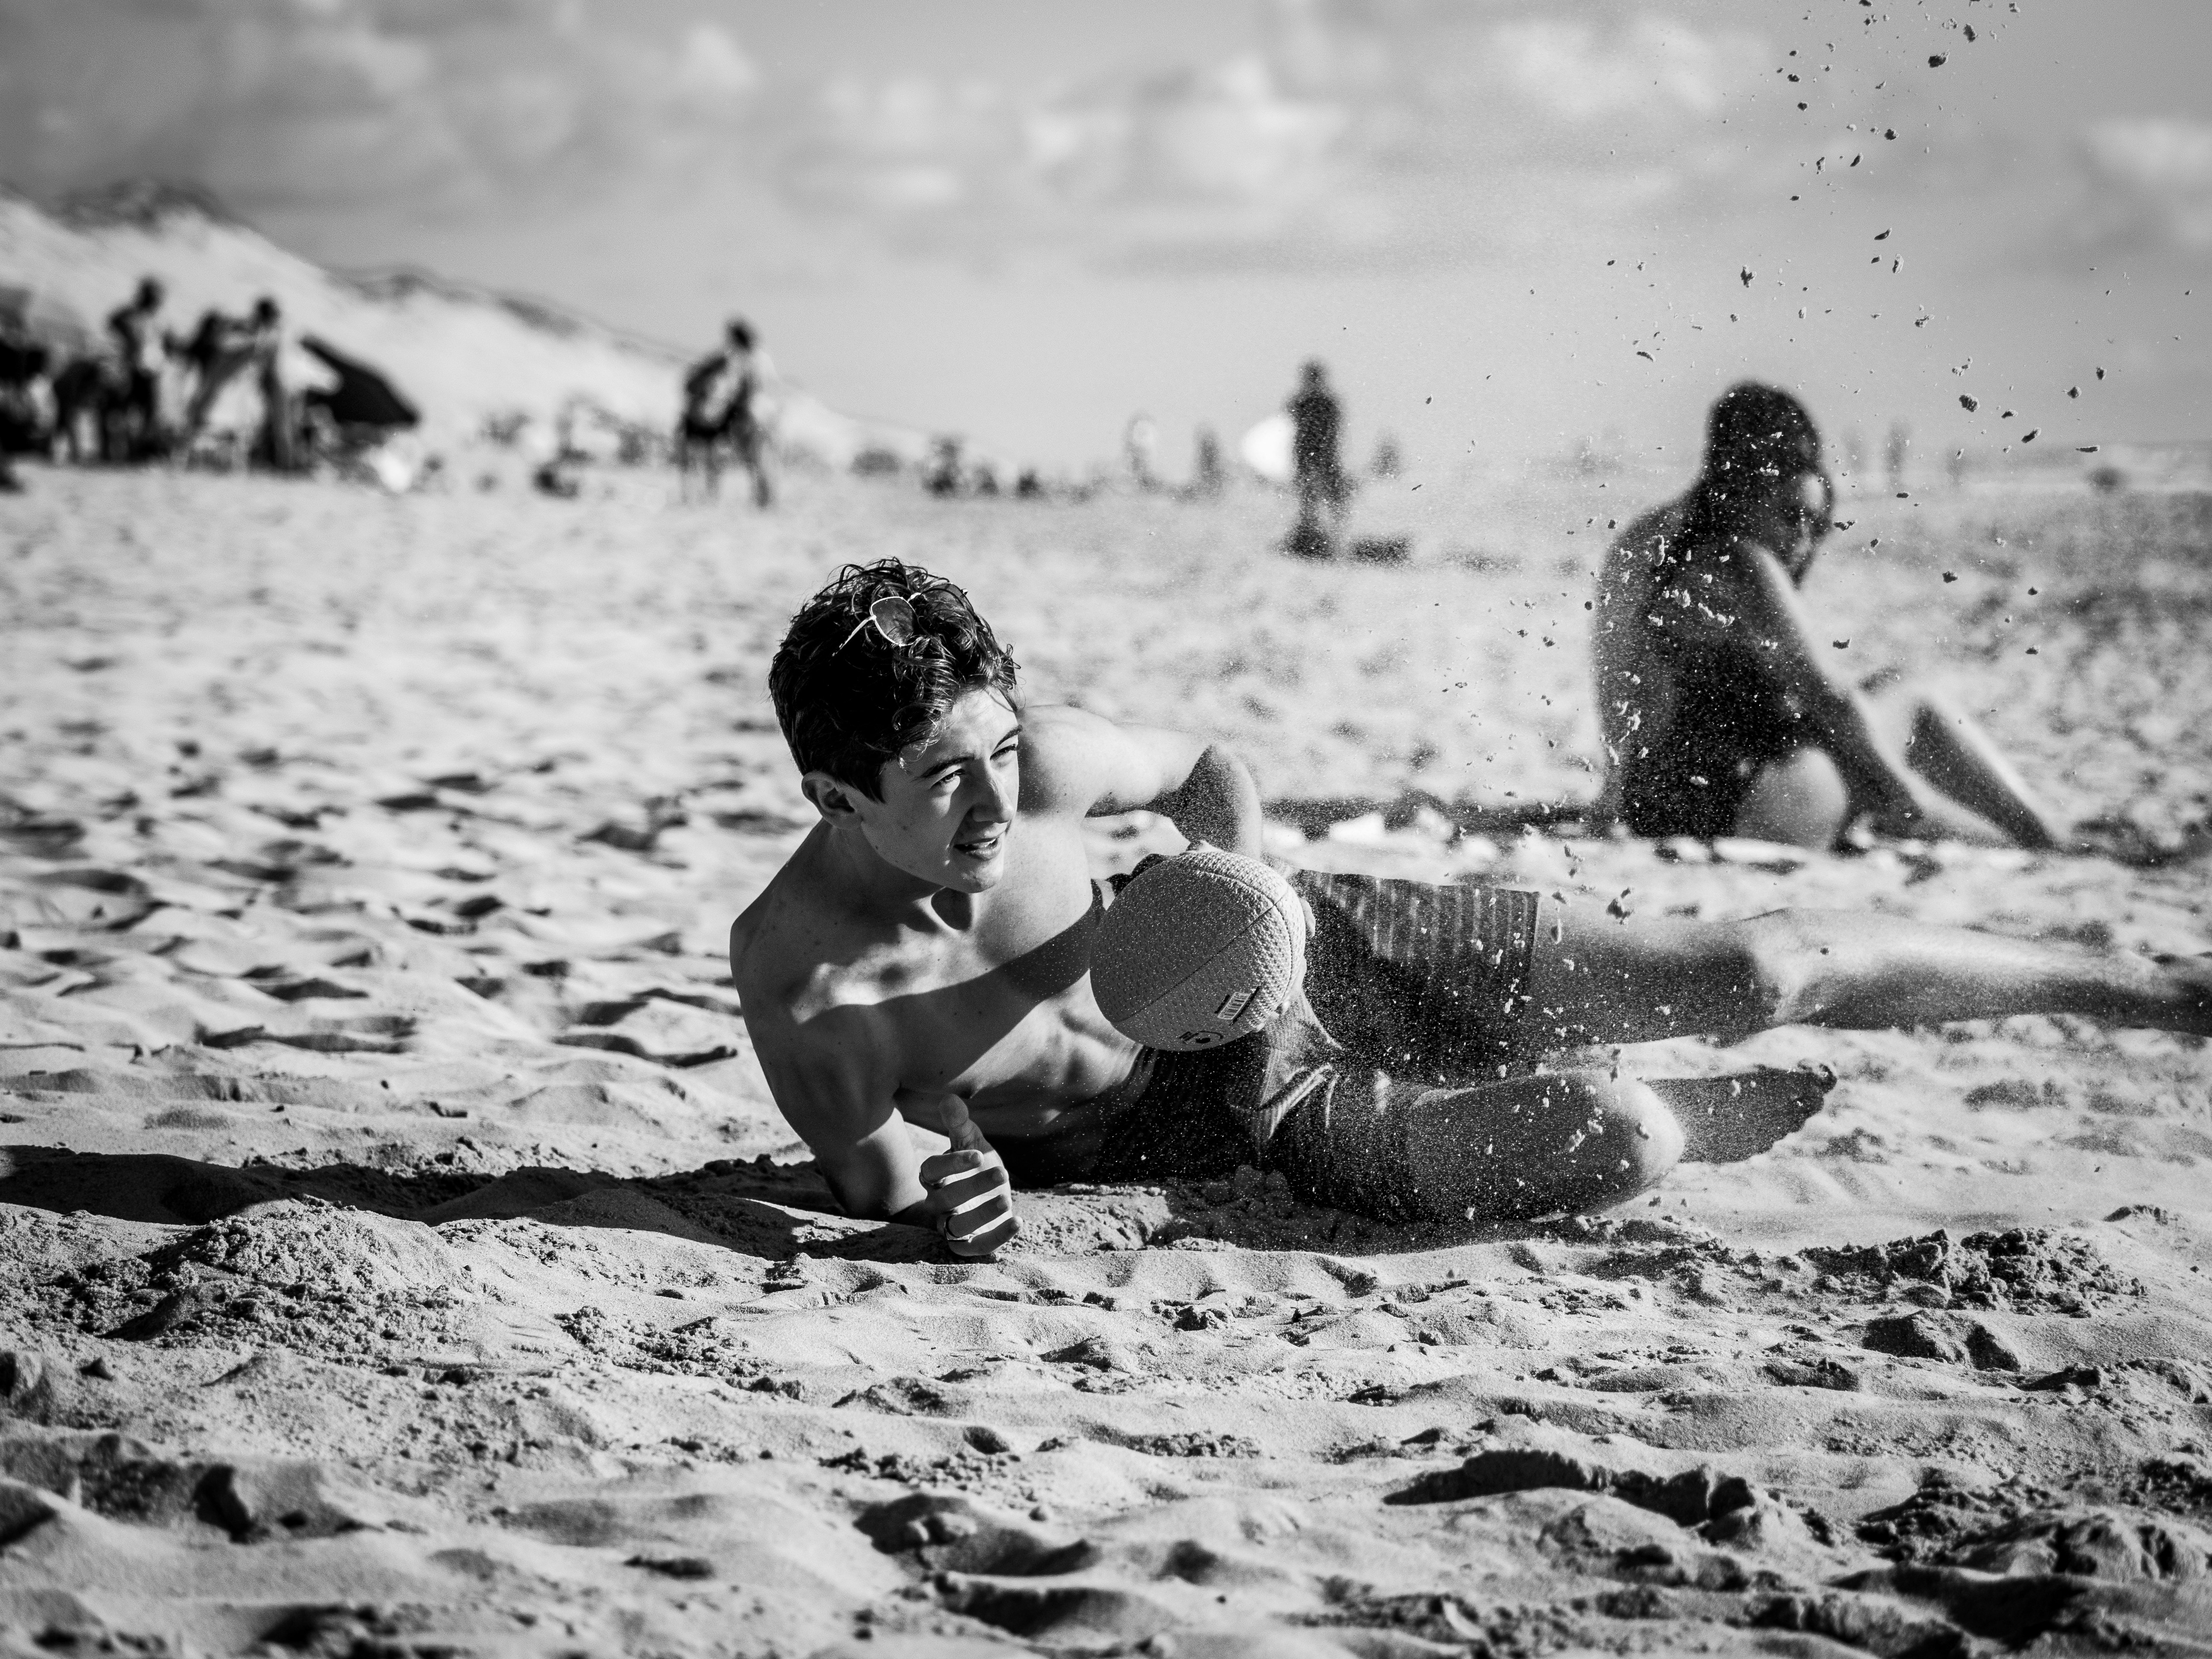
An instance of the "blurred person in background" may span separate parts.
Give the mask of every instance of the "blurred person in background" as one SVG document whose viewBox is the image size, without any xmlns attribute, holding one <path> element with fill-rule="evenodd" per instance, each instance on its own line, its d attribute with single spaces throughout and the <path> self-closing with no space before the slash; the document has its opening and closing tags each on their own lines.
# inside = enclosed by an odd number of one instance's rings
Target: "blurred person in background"
<svg viewBox="0 0 2212 1659">
<path fill-rule="evenodd" d="M 52 424 L 52 397 L 48 382 L 53 355 L 45 343 L 33 337 L 21 315 L 21 307 L 9 304 L 14 292 L 0 292 L 0 489 L 13 490 L 21 488 L 12 470 L 11 457 L 17 453 L 37 453 L 46 445 Z"/>
<path fill-rule="evenodd" d="M 1158 428 L 1148 414 L 1140 412 L 1133 416 L 1125 429 L 1123 445 L 1125 465 L 1132 482 L 1139 490 L 1152 490 L 1158 486 Z"/>
<path fill-rule="evenodd" d="M 772 505 L 775 488 L 768 468 L 768 433 L 765 384 L 774 371 L 749 322 L 733 318 L 726 325 L 723 347 L 693 366 L 684 378 L 684 408 L 678 424 L 677 453 L 680 489 L 686 489 L 694 463 L 702 467 L 708 500 L 716 496 L 724 447 L 751 477 L 754 504 L 763 510 Z"/>
<path fill-rule="evenodd" d="M 274 298 L 264 295 L 243 319 L 211 311 L 204 314 L 185 352 L 197 368 L 196 382 L 185 421 L 183 446 L 189 452 L 215 424 L 217 401 L 232 387 L 250 385 L 259 405 L 246 449 L 247 458 L 284 471 L 296 469 L 298 404 L 285 385 L 283 367 L 284 340 L 282 310 Z"/>
<path fill-rule="evenodd" d="M 1852 684 L 1833 668 L 1834 651 L 1820 649 L 1799 592 L 1830 523 L 1835 493 L 1810 415 L 1790 392 L 1748 381 L 1731 388 L 1712 407 L 1702 472 L 1684 496 L 1633 521 L 1607 550 L 1595 601 L 1594 665 L 1607 770 L 1598 814 L 1643 836 L 1747 836 L 1824 849 L 1861 817 L 1885 834 L 2051 848 L 2058 842 L 2054 825 L 1990 739 L 1959 710 L 1889 672 Z"/>
<path fill-rule="evenodd" d="M 1304 366 L 1299 386 L 1285 407 L 1292 422 L 1292 480 L 1298 496 L 1298 517 L 1286 542 L 1287 550 L 1301 556 L 1327 558 L 1335 554 L 1351 489 L 1340 463 L 1341 407 L 1320 360 L 1310 360 Z"/>
<path fill-rule="evenodd" d="M 1211 424 L 1200 423 L 1195 433 L 1194 466 L 1190 493 L 1197 497 L 1210 498 L 1220 495 L 1225 487 L 1226 478 L 1219 439 Z"/>
<path fill-rule="evenodd" d="M 112 459 L 132 460 L 143 459 L 156 447 L 160 438 L 160 377 L 165 348 L 157 322 L 166 297 L 162 283 L 150 275 L 142 279 L 132 299 L 110 313 L 106 325 L 116 350 L 118 391 L 107 414 L 119 428 L 119 441 Z"/>
<path fill-rule="evenodd" d="M 248 319 L 245 347 L 262 401 L 261 428 L 254 447 L 255 457 L 279 471 L 291 471 L 298 467 L 297 404 L 286 385 L 283 371 L 283 333 L 280 308 L 274 298 L 265 295 L 257 300 Z"/>
</svg>

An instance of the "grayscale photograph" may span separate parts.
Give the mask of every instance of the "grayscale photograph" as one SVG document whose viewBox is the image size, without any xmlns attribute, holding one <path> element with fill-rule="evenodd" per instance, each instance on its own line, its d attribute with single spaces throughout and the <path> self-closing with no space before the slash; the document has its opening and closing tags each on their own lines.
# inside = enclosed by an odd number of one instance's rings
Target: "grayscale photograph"
<svg viewBox="0 0 2212 1659">
<path fill-rule="evenodd" d="M 1534 1659 L 1688 1653 L 1809 1659 L 2212 1655 L 2212 6 L 2173 0 L 0 0 L 0 1657 L 735 1656 L 757 1659 Z"/>
</svg>

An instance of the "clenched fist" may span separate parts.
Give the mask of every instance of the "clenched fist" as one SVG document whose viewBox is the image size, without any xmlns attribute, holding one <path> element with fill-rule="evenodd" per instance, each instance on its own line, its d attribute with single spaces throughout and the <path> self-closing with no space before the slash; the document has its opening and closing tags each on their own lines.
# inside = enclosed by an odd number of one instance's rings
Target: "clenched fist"
<svg viewBox="0 0 2212 1659">
<path fill-rule="evenodd" d="M 923 1160 L 918 1174 L 928 1194 L 919 1209 L 934 1224 L 954 1256 L 968 1259 L 988 1258 L 1018 1232 L 1009 1177 L 1002 1160 L 969 1118 L 964 1101 L 952 1096 L 942 1106 L 943 1127 L 952 1143 L 950 1150 Z"/>
</svg>

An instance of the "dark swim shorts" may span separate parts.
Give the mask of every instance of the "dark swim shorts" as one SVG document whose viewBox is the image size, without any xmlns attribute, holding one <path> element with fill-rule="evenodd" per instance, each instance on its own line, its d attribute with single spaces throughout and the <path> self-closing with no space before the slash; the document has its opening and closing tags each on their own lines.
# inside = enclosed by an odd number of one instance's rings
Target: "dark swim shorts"
<svg viewBox="0 0 2212 1659">
<path fill-rule="evenodd" d="M 1754 649 L 1732 646 L 1689 654 L 1680 662 L 1673 729 L 1652 748 L 1641 745 L 1622 757 L 1622 817 L 1632 834 L 1649 836 L 1687 836 L 1707 840 L 1733 835 L 1741 804 L 1763 770 L 1816 740 L 1794 693 L 1774 683 L 1773 670 Z"/>
<path fill-rule="evenodd" d="M 1380 1090 L 1394 1083 L 1462 1086 L 1505 1075 L 1535 1048 L 1524 1018 L 1538 909 L 1534 891 L 1297 871 L 1288 876 L 1315 915 L 1304 992 L 1262 1030 L 1218 1048 L 1187 1053 L 1146 1051 L 1151 1074 L 1133 1097 L 1104 1104 L 1098 1152 L 1082 1177 L 1103 1182 L 1214 1178 L 1255 1162 L 1281 1169 L 1300 1198 L 1382 1213 L 1404 1154 L 1390 1146 L 1391 1114 L 1376 1109 Z"/>
</svg>

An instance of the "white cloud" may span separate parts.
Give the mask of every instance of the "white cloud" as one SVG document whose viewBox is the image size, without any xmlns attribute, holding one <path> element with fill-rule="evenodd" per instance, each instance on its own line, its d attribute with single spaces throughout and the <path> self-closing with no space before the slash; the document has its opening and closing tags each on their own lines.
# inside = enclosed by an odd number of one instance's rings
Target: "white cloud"
<svg viewBox="0 0 2212 1659">
<path fill-rule="evenodd" d="M 2085 149 L 2097 192 L 2091 215 L 2101 235 L 2123 240 L 2162 240 L 2190 250 L 2212 249 L 2212 123 L 2172 117 L 2114 119 L 2098 124 L 2085 135 Z"/>
<path fill-rule="evenodd" d="M 1258 54 L 1245 54 L 1215 68 L 1056 94 L 1031 102 L 1020 113 L 1021 150 L 1004 159 L 1022 181 L 1023 192 L 1070 206 L 1208 200 L 1229 204 L 1285 201 L 1314 196 L 1332 174 L 1348 124 L 1346 111 L 1334 102 L 1285 93 L 1272 65 Z"/>
<path fill-rule="evenodd" d="M 243 208 L 401 198 L 430 207 L 685 155 L 749 119 L 762 75 L 734 37 L 712 23 L 660 35 L 562 0 L 170 0 L 121 19 L 107 7 L 48 7 L 42 0 L 0 0 L 0 173 L 40 188 L 64 188 L 136 173 L 195 176 Z"/>
<path fill-rule="evenodd" d="M 112 26 L 82 21 L 94 8 L 0 0 L 0 173 L 46 189 L 143 172 L 198 177 L 244 209 L 397 199 L 414 207 L 478 204 L 647 178 L 769 193 L 828 242 L 888 241 L 991 259 L 1042 247 L 1107 262 L 1283 265 L 1462 259 L 1515 252 L 1531 205 L 1571 199 L 1584 220 L 1765 199 L 1821 147 L 1777 72 L 1778 48 L 1735 24 L 1710 28 L 1609 1 L 1274 0 L 1247 44 L 1210 60 L 1029 85 L 957 75 L 853 72 L 811 86 L 778 82 L 722 24 L 696 19 L 657 27 L 626 10 L 550 0 L 167 0 L 138 14 L 141 48 L 118 52 Z M 1901 175 L 1903 145 L 1881 158 Z"/>
<path fill-rule="evenodd" d="M 1756 38 L 1731 31 L 1708 35 L 1671 20 L 1645 16 L 1624 27 L 1603 27 L 1592 19 L 1534 16 L 1499 23 L 1490 37 L 1505 77 L 1523 100 L 1577 125 L 1611 117 L 1664 121 L 1715 114 L 1727 99 L 1757 82 L 1767 52 Z"/>
<path fill-rule="evenodd" d="M 1572 191 L 1600 214 L 1730 186 L 1731 172 L 1768 161 L 1760 125 L 1778 119 L 1765 88 L 1770 48 L 1742 30 L 1703 31 L 1667 18 L 1583 9 L 1576 14 L 1351 0 L 1278 0 L 1249 49 L 1210 64 L 1064 84 L 967 88 L 908 77 L 841 81 L 790 142 L 775 175 L 793 204 L 809 212 L 889 213 L 884 232 L 906 242 L 999 252 L 1038 246 L 1068 246 L 1110 261 L 1273 264 L 1455 257 L 1510 246 L 1518 233 L 1489 206 L 1543 189 Z M 1723 146 L 1715 114 L 1731 106 L 1739 120 Z"/>
<path fill-rule="evenodd" d="M 763 79 L 759 69 L 726 31 L 713 23 L 696 23 L 684 38 L 678 60 L 678 81 L 685 89 L 709 97 L 742 98 L 757 89 Z"/>
<path fill-rule="evenodd" d="M 2212 124 L 2175 117 L 2109 120 L 2093 127 L 2087 137 L 2092 155 L 2110 176 L 2149 192 L 2163 195 L 2198 195 L 2212 191 Z"/>
</svg>

